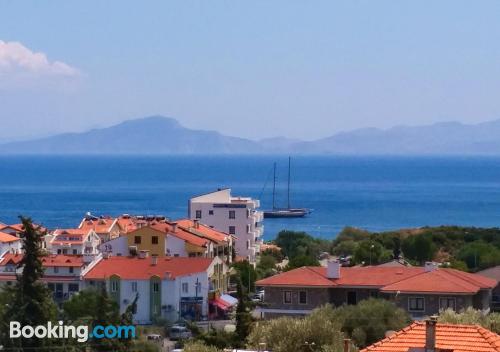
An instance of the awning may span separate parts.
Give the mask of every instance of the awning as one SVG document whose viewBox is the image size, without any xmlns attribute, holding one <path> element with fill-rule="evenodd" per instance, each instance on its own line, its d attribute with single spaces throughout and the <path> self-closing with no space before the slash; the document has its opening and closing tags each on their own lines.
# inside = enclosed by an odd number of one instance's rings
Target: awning
<svg viewBox="0 0 500 352">
<path fill-rule="evenodd" d="M 231 306 L 226 303 L 226 302 L 219 298 L 217 298 L 215 299 L 210 301 L 210 304 L 214 305 L 223 310 L 227 310 L 231 308 Z"/>
<path fill-rule="evenodd" d="M 237 304 L 238 302 L 239 301 L 235 298 L 227 294 L 224 294 L 220 296 L 220 299 L 224 301 L 228 306 L 233 306 Z"/>
</svg>

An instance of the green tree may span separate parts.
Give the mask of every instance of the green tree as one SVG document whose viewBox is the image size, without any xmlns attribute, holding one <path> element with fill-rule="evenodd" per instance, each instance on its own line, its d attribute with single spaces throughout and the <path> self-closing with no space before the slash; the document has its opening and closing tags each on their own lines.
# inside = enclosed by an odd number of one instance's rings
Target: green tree
<svg viewBox="0 0 500 352">
<path fill-rule="evenodd" d="M 423 235 L 418 235 L 410 236 L 403 240 L 401 245 L 404 254 L 406 258 L 416 261 L 423 265 L 426 261 L 432 261 L 437 251 L 437 247 L 433 242 L 431 236 L 421 234 Z"/>
<path fill-rule="evenodd" d="M 249 335 L 252 325 L 253 320 L 248 306 L 248 296 L 244 293 L 243 288 L 240 281 L 237 284 L 237 292 L 238 302 L 236 310 L 236 315 L 235 346 L 238 347 L 243 347 L 247 337 Z"/>
<path fill-rule="evenodd" d="M 195 342 L 190 342 L 185 345 L 183 349 L 184 352 L 222 352 L 222 350 L 217 348 L 217 347 L 212 346 L 208 346 L 202 343 L 202 342 L 197 341 Z"/>
<path fill-rule="evenodd" d="M 396 307 L 393 303 L 383 299 L 369 298 L 371 299 L 361 301 L 356 305 L 343 306 L 336 309 L 334 313 L 340 323 L 342 331 L 352 338 L 355 343 L 360 347 L 364 347 L 384 338 L 386 331 L 391 330 L 399 330 L 408 325 L 411 320 L 408 314 L 403 309 Z"/>
<path fill-rule="evenodd" d="M 299 255 L 290 259 L 284 271 L 288 271 L 297 268 L 305 266 L 318 266 L 320 265 L 319 261 L 315 258 L 307 255 Z"/>
<path fill-rule="evenodd" d="M 343 344 L 344 336 L 341 330 L 341 326 L 335 315 L 335 311 L 332 307 L 328 305 L 315 310 L 309 315 L 303 318 L 283 317 L 262 322 L 256 323 L 248 339 L 248 346 L 254 349 L 258 349 L 263 344 L 266 349 L 276 352 L 287 352 L 291 351 L 298 352 L 322 351 L 329 352 L 339 352 L 343 351 Z"/>
<path fill-rule="evenodd" d="M 247 260 L 244 261 L 233 263 L 233 267 L 236 271 L 236 277 L 235 279 L 238 283 L 238 279 L 248 292 L 253 292 L 255 289 L 255 282 L 258 276 L 254 266 L 250 264 Z"/>
<path fill-rule="evenodd" d="M 113 325 L 120 325 L 120 317 L 118 304 L 108 296 L 107 292 L 104 285 L 97 297 L 96 311 L 92 312 L 93 321 L 92 326 L 94 327 L 98 325 L 102 326 Z M 123 344 L 119 339 L 96 338 L 95 336 L 92 340 L 93 350 L 98 352 L 115 351 L 121 351 L 125 350 Z"/>
<path fill-rule="evenodd" d="M 331 242 L 319 238 L 315 238 L 304 232 L 298 232 L 286 230 L 279 232 L 275 242 L 282 250 L 283 254 L 291 260 L 295 257 L 305 255 L 317 259 L 321 252 L 329 252 L 331 247 Z"/>
<path fill-rule="evenodd" d="M 466 263 L 467 267 L 471 270 L 485 269 L 486 268 L 495 266 L 500 264 L 500 250 L 493 246 L 482 241 L 475 241 L 466 244 L 460 249 L 457 255 L 457 259 L 462 261 Z"/>
<path fill-rule="evenodd" d="M 472 307 L 468 307 L 467 309 L 457 312 L 451 309 L 447 309 L 440 312 L 438 319 L 438 322 L 442 323 L 455 324 L 479 325 L 498 334 L 500 333 L 500 313 L 494 313 L 484 314 L 482 311 L 473 309 Z"/>
<path fill-rule="evenodd" d="M 49 321 L 54 322 L 56 317 L 57 309 L 53 301 L 51 292 L 41 280 L 44 274 L 41 260 L 43 255 L 41 246 L 45 233 L 39 227 L 35 227 L 30 218 L 20 217 L 23 227 L 21 234 L 23 244 L 22 248 L 24 252 L 23 259 L 18 263 L 18 268 L 22 268 L 22 274 L 18 276 L 16 283 L 12 288 L 8 288 L 6 294 L 10 299 L 9 305 L 5 310 L 1 331 L 8 331 L 7 327 L 10 321 L 16 321 L 20 322 L 22 326 L 29 325 L 34 326 L 47 324 Z M 11 339 L 4 337 L 3 343 L 5 348 L 15 351 L 27 350 L 50 351 L 54 341 L 50 339 L 25 338 Z"/>
<path fill-rule="evenodd" d="M 257 266 L 257 274 L 259 278 L 263 278 L 268 277 L 276 273 L 276 259 L 274 256 L 267 254 L 263 254 L 260 256 L 260 260 Z"/>
<path fill-rule="evenodd" d="M 353 258 L 354 262 L 359 264 L 363 263 L 366 265 L 373 265 L 382 263 L 388 261 L 391 257 L 391 253 L 380 244 L 380 243 L 368 240 L 360 241 L 355 251 Z"/>
</svg>

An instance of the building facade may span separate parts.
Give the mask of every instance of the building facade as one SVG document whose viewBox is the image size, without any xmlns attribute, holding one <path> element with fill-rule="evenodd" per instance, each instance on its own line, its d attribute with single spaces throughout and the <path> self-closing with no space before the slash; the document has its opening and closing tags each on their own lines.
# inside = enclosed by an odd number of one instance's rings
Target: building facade
<svg viewBox="0 0 500 352">
<path fill-rule="evenodd" d="M 255 263 L 257 255 L 260 253 L 259 247 L 262 242 L 262 238 L 264 229 L 263 224 L 263 212 L 259 211 L 260 201 L 247 197 L 235 197 L 231 195 L 231 189 L 223 189 L 189 199 L 188 216 L 191 220 L 197 220 L 201 223 L 227 233 L 236 237 L 236 246 L 235 244 L 236 255 Z"/>
<path fill-rule="evenodd" d="M 489 312 L 491 295 L 497 281 L 479 275 L 467 273 L 452 269 L 441 269 L 430 263 L 424 267 L 342 267 L 336 262 L 329 262 L 327 267 L 303 267 L 258 281 L 255 285 L 264 287 L 266 307 L 261 310 L 266 318 L 285 315 L 307 315 L 314 309 L 325 304 L 336 306 L 355 304 L 370 297 L 387 299 L 408 312 L 415 320 L 437 313 L 442 309 L 450 308 L 457 311 L 469 307 Z"/>
</svg>

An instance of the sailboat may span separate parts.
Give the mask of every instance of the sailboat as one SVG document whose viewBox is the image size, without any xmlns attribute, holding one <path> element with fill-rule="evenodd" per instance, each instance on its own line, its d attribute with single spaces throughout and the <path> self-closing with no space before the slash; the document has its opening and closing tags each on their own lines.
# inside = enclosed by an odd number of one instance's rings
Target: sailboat
<svg viewBox="0 0 500 352">
<path fill-rule="evenodd" d="M 288 165 L 288 176 L 287 199 L 287 208 L 280 208 L 276 207 L 275 201 L 276 197 L 276 162 L 274 163 L 273 182 L 272 206 L 272 210 L 264 210 L 264 218 L 296 218 L 303 217 L 310 213 L 310 209 L 304 208 L 292 208 L 290 204 L 290 183 L 291 163 L 291 159 L 289 156 Z"/>
</svg>

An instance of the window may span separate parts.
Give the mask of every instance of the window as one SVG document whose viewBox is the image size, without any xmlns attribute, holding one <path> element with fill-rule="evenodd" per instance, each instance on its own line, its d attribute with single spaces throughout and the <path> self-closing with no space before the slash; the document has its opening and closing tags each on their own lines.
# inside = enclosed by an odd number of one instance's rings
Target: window
<svg viewBox="0 0 500 352">
<path fill-rule="evenodd" d="M 188 283 L 182 283 L 182 293 L 186 293 L 187 294 L 189 289 L 188 288 Z"/>
<path fill-rule="evenodd" d="M 290 291 L 284 291 L 283 294 L 283 302 L 286 304 L 291 304 L 292 302 L 292 292 Z"/>
<path fill-rule="evenodd" d="M 229 213 L 229 219 L 234 219 L 236 218 L 235 213 L 235 211 L 234 210 L 230 210 Z"/>
<path fill-rule="evenodd" d="M 236 234 L 236 231 L 235 226 L 229 226 L 229 234 L 234 234 L 232 235 Z"/>
<path fill-rule="evenodd" d="M 213 210 L 209 210 L 209 215 L 214 215 L 214 211 Z"/>
<path fill-rule="evenodd" d="M 117 292 L 119 288 L 119 285 L 117 281 L 111 281 L 111 292 Z"/>
<path fill-rule="evenodd" d="M 196 210 L 195 217 L 196 215 L 196 219 L 201 219 L 202 217 L 202 211 L 200 210 Z"/>
<path fill-rule="evenodd" d="M 61 254 L 62 253 L 61 249 L 57 249 L 57 254 Z"/>
<path fill-rule="evenodd" d="M 69 267 L 69 273 L 72 273 L 70 274 L 74 273 L 74 268 L 73 267 Z"/>
<path fill-rule="evenodd" d="M 159 284 L 158 282 L 154 282 L 153 285 L 153 291 L 154 293 L 158 293 L 159 291 Z"/>
<path fill-rule="evenodd" d="M 78 292 L 79 290 L 79 284 L 71 283 L 69 284 L 68 285 L 68 291 L 71 292 Z"/>
<path fill-rule="evenodd" d="M 58 273 L 59 272 L 59 268 L 58 267 L 54 267 L 53 271 L 55 272 L 53 273 Z"/>
<path fill-rule="evenodd" d="M 131 291 L 133 292 L 137 292 L 137 282 L 131 282 Z"/>
<path fill-rule="evenodd" d="M 453 310 L 456 310 L 456 302 L 455 298 L 449 297 L 441 297 L 439 300 L 439 305 L 440 309 L 447 309 L 449 308 Z"/>
<path fill-rule="evenodd" d="M 411 311 L 424 311 L 425 309 L 424 298 L 422 297 L 411 297 L 407 300 L 409 300 L 409 305 L 408 310 Z"/>
<path fill-rule="evenodd" d="M 374 298 L 378 298 L 379 296 L 378 291 L 370 291 L 370 297 Z"/>
<path fill-rule="evenodd" d="M 134 239 L 134 244 L 141 244 L 141 236 L 135 236 Z"/>
<path fill-rule="evenodd" d="M 356 305 L 357 303 L 357 295 L 356 291 L 348 291 L 347 294 L 347 304 L 350 305 Z"/>
<path fill-rule="evenodd" d="M 72 254 L 75 255 L 77 254 L 77 249 L 73 249 Z"/>
<path fill-rule="evenodd" d="M 299 291 L 299 304 L 307 304 L 307 291 Z"/>
<path fill-rule="evenodd" d="M 152 244 L 158 244 L 158 236 L 152 236 Z"/>
</svg>

